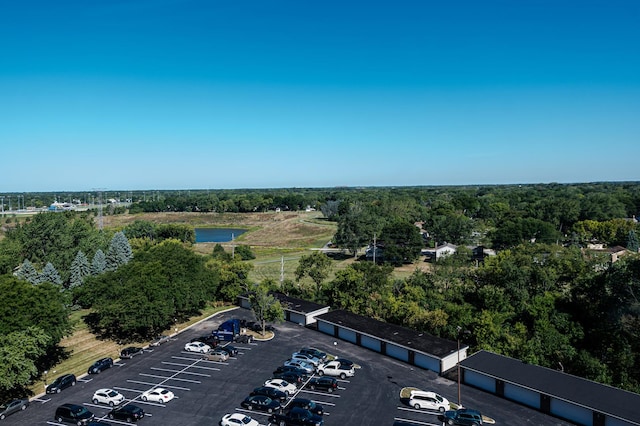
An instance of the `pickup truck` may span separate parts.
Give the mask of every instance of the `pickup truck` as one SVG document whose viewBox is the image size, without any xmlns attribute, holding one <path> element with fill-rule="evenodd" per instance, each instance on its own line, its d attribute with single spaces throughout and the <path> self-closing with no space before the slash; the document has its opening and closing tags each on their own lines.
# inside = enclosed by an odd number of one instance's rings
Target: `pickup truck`
<svg viewBox="0 0 640 426">
<path fill-rule="evenodd" d="M 337 361 L 331 361 L 327 363 L 320 365 L 317 370 L 317 374 L 321 376 L 325 375 L 337 377 L 344 380 L 348 377 L 353 377 L 355 373 L 353 367 L 347 368 Z"/>
<path fill-rule="evenodd" d="M 295 407 L 286 413 L 278 413 L 272 414 L 269 418 L 269 425 L 286 426 L 323 426 L 324 424 L 323 418 L 319 415 L 313 414 L 309 411 L 298 407 Z"/>
</svg>

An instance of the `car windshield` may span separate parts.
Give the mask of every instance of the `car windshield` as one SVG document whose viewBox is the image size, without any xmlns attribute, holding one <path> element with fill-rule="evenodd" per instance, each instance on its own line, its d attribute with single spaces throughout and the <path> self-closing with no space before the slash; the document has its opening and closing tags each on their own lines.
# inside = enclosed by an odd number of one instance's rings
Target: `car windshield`
<svg viewBox="0 0 640 426">
<path fill-rule="evenodd" d="M 118 392 L 117 392 L 113 390 L 112 390 L 106 394 L 110 397 L 114 397 L 118 395 Z"/>
<path fill-rule="evenodd" d="M 76 415 L 80 415 L 85 413 L 88 412 L 87 408 L 79 406 L 74 412 Z"/>
<path fill-rule="evenodd" d="M 248 424 L 250 423 L 252 419 L 250 417 L 246 416 L 242 419 L 242 423 L 244 424 Z"/>
<path fill-rule="evenodd" d="M 169 391 L 165 389 L 159 392 L 164 395 L 169 393 Z"/>
</svg>

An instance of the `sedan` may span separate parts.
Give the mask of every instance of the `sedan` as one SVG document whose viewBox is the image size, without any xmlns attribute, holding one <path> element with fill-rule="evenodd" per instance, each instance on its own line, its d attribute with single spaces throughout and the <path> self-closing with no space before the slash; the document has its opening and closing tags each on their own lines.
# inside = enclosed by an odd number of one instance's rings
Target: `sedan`
<svg viewBox="0 0 640 426">
<path fill-rule="evenodd" d="M 275 378 L 277 379 L 270 379 L 265 382 L 264 386 L 272 387 L 281 391 L 289 395 L 293 394 L 297 391 L 297 387 L 293 384 L 288 382 L 285 380 Z"/>
<path fill-rule="evenodd" d="M 16 399 L 4 404 L 0 404 L 0 420 L 4 420 L 7 416 L 26 409 L 29 405 L 29 399 Z"/>
<path fill-rule="evenodd" d="M 304 371 L 296 367 L 290 366 L 284 366 L 284 365 L 276 368 L 276 369 L 273 373 L 275 378 L 276 373 L 277 374 L 287 372 L 291 372 L 301 376 L 305 381 L 308 377 L 308 374 Z M 289 380 L 285 378 L 285 380 L 287 380 L 291 382 L 295 382 L 298 380 Z"/>
<path fill-rule="evenodd" d="M 215 349 L 215 350 L 203 355 L 203 359 L 210 361 L 223 362 L 227 361 L 229 357 L 228 353 L 219 349 Z"/>
<path fill-rule="evenodd" d="M 140 347 L 135 347 L 131 346 L 123 349 L 120 354 L 120 358 L 125 359 L 130 359 L 137 355 L 141 354 L 145 351 Z"/>
<path fill-rule="evenodd" d="M 224 346 L 219 346 L 221 347 L 217 348 L 228 353 L 230 357 L 234 357 L 237 356 L 238 352 L 238 349 L 233 346 L 229 344 L 228 344 Z"/>
<path fill-rule="evenodd" d="M 273 400 L 267 396 L 261 395 L 256 395 L 252 396 L 248 396 L 241 404 L 241 406 L 249 410 L 253 410 L 254 409 L 270 413 L 281 410 L 281 406 L 280 402 Z"/>
<path fill-rule="evenodd" d="M 299 353 L 300 352 L 292 353 L 291 360 L 293 360 L 306 361 L 312 364 L 316 367 L 322 362 L 317 358 L 311 355 Z"/>
<path fill-rule="evenodd" d="M 240 413 L 233 413 L 224 415 L 219 423 L 220 426 L 259 426 L 259 422 L 255 420 L 250 417 Z"/>
<path fill-rule="evenodd" d="M 282 379 L 290 383 L 297 385 L 301 385 L 307 378 L 306 374 L 302 374 L 291 371 L 284 371 L 280 372 L 273 372 L 273 378 Z"/>
<path fill-rule="evenodd" d="M 121 420 L 125 421 L 129 423 L 134 422 L 144 417 L 145 415 L 144 411 L 140 407 L 130 404 L 128 404 L 123 406 L 116 408 L 110 411 L 108 415 L 109 419 L 116 420 Z"/>
<path fill-rule="evenodd" d="M 153 401 L 161 403 L 165 403 L 171 401 L 174 397 L 173 392 L 163 388 L 155 388 L 146 391 L 142 393 L 141 398 L 144 401 Z"/>
<path fill-rule="evenodd" d="M 317 358 L 322 361 L 323 361 L 327 358 L 327 354 L 315 348 L 309 347 L 305 348 L 303 348 L 297 352 L 304 354 L 307 354 Z"/>
<path fill-rule="evenodd" d="M 113 359 L 109 357 L 105 357 L 107 358 L 102 358 L 94 362 L 88 369 L 87 373 L 90 374 L 98 374 L 104 370 L 112 367 L 113 365 Z"/>
<path fill-rule="evenodd" d="M 170 341 L 170 337 L 166 335 L 158 335 L 150 342 L 150 346 L 154 346 L 155 347 L 159 346 L 164 343 L 166 343 Z"/>
<path fill-rule="evenodd" d="M 264 395 L 269 397 L 272 399 L 282 402 L 286 401 L 287 395 L 286 393 L 273 387 L 267 386 L 256 387 L 251 393 L 250 396 L 257 395 Z"/>
<path fill-rule="evenodd" d="M 95 404 L 101 403 L 106 404 L 112 407 L 118 405 L 119 405 L 125 401 L 125 397 L 120 393 L 112 389 L 106 388 L 102 389 L 98 389 L 94 394 L 91 401 Z"/>
<path fill-rule="evenodd" d="M 312 374 L 315 372 L 316 368 L 314 365 L 308 362 L 299 360 L 288 360 L 284 362 L 284 366 L 290 366 L 295 367 L 301 370 L 305 373 L 308 374 Z"/>
<path fill-rule="evenodd" d="M 188 352 L 198 352 L 204 354 L 210 351 L 211 347 L 208 345 L 204 343 L 197 341 L 188 343 L 184 346 L 184 350 Z"/>
<path fill-rule="evenodd" d="M 308 386 L 313 390 L 324 390 L 330 393 L 337 390 L 337 382 L 336 378 L 323 376 L 318 378 L 311 378 L 308 383 Z"/>
<path fill-rule="evenodd" d="M 295 407 L 299 407 L 307 410 L 314 414 L 319 415 L 324 415 L 324 410 L 323 406 L 309 399 L 303 398 L 295 398 L 285 407 L 289 410 Z"/>
</svg>

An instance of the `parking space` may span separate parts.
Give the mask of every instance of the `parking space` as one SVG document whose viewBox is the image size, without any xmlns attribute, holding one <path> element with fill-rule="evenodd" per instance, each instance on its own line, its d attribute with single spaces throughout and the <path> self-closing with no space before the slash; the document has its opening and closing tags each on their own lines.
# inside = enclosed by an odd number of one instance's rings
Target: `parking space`
<svg viewBox="0 0 640 426">
<path fill-rule="evenodd" d="M 291 323 L 277 324 L 275 337 L 272 341 L 234 344 L 239 353 L 223 362 L 205 360 L 201 354 L 184 351 L 184 345 L 193 338 L 210 332 L 227 319 L 234 317 L 249 319 L 250 311 L 239 309 L 218 315 L 182 333 L 173 340 L 132 359 L 118 362 L 100 374 L 80 378 L 75 386 L 65 389 L 59 394 L 46 395 L 33 401 L 28 410 L 11 417 L 13 425 L 47 424 L 59 426 L 54 420 L 55 408 L 63 403 L 82 404 L 97 416 L 113 425 L 127 422 L 107 419 L 111 408 L 107 405 L 93 403 L 91 399 L 96 389 L 111 388 L 124 395 L 126 404 L 139 405 L 145 412 L 145 418 L 138 423 L 163 426 L 176 425 L 217 425 L 224 414 L 237 412 L 246 413 L 264 425 L 268 423 L 268 414 L 242 408 L 241 403 L 253 390 L 272 377 L 272 372 L 296 351 L 305 346 L 313 346 L 331 354 L 350 359 L 360 366 L 353 378 L 338 379 L 338 389 L 332 393 L 311 389 L 304 383 L 287 401 L 295 397 L 309 399 L 323 406 L 325 425 L 349 424 L 353 426 L 392 425 L 396 419 L 404 419 L 418 425 L 442 425 L 436 412 L 415 409 L 400 401 L 400 390 L 409 385 L 425 390 L 433 390 L 455 402 L 457 398 L 456 384 L 429 371 L 418 369 L 371 351 Z M 565 425 L 569 424 L 472 388 L 463 387 L 462 391 L 466 406 L 480 410 L 496 420 L 496 424 L 505 425 Z M 142 393 L 155 387 L 162 387 L 174 393 L 176 397 L 165 404 L 141 400 Z"/>
</svg>

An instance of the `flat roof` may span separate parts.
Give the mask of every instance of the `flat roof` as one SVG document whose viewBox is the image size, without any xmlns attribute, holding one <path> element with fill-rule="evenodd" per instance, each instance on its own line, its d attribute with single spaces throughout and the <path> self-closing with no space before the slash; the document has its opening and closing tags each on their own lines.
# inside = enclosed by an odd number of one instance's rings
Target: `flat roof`
<svg viewBox="0 0 640 426">
<path fill-rule="evenodd" d="M 482 350 L 468 357 L 460 363 L 462 368 L 490 376 L 555 398 L 573 403 L 607 415 L 621 419 L 639 426 L 638 407 L 640 407 L 640 395 L 578 377 L 559 371 L 526 363 L 520 360 Z"/>
<path fill-rule="evenodd" d="M 279 300 L 284 309 L 295 312 L 305 314 L 309 314 L 323 309 L 327 309 L 328 306 L 288 296 L 283 293 L 273 292 L 272 295 Z"/>
<path fill-rule="evenodd" d="M 336 310 L 317 316 L 315 320 L 321 320 L 342 327 L 348 328 L 360 333 L 404 347 L 428 354 L 441 359 L 449 355 L 456 353 L 458 349 L 457 342 L 433 336 L 427 333 L 388 323 L 371 318 L 351 313 L 344 310 Z M 467 348 L 467 345 L 462 345 L 461 349 Z"/>
</svg>

